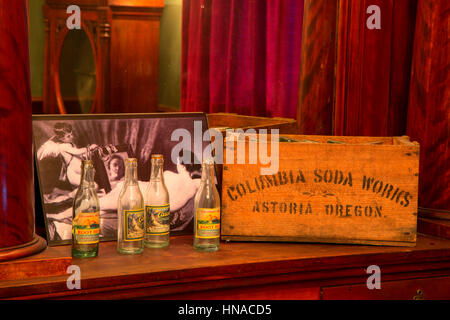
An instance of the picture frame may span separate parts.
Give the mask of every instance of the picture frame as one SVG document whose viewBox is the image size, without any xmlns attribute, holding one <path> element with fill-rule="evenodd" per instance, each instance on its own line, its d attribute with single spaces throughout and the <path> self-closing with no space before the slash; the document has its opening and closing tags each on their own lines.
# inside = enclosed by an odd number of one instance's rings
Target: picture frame
<svg viewBox="0 0 450 320">
<path fill-rule="evenodd" d="M 183 148 L 177 159 L 172 159 L 172 150 L 180 144 L 180 140 L 172 141 L 173 132 L 179 128 L 193 137 L 200 126 L 202 136 L 208 129 L 206 114 L 194 112 L 179 113 L 122 114 L 32 115 L 34 161 L 37 181 L 34 191 L 40 195 L 34 198 L 41 203 L 36 205 L 36 211 L 41 208 L 46 230 L 48 246 L 70 244 L 72 240 L 72 210 L 74 197 L 80 182 L 81 159 L 91 159 L 94 163 L 96 188 L 100 203 L 100 241 L 113 241 L 117 239 L 117 203 L 124 177 L 124 158 L 138 158 L 138 178 L 141 191 L 144 196 L 150 176 L 150 163 L 152 154 L 162 154 L 164 158 L 164 179 L 169 192 L 171 211 L 171 235 L 193 234 L 193 199 L 200 183 L 203 152 L 210 142 L 202 140 L 202 149 L 194 147 L 194 138 L 189 143 L 183 142 L 183 146 L 190 145 L 191 149 Z M 183 160 L 189 158 L 191 162 Z"/>
</svg>

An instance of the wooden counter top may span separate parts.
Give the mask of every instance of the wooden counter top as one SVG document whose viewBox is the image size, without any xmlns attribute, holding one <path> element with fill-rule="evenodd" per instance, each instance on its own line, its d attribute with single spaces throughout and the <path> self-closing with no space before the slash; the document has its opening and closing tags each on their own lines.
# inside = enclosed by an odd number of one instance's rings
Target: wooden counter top
<svg viewBox="0 0 450 320">
<path fill-rule="evenodd" d="M 68 290 L 66 282 L 70 274 L 59 276 L 0 282 L 0 298 L 27 298 L 101 299 L 151 298 L 176 299 L 318 299 L 323 298 L 328 289 L 344 288 L 346 292 L 349 286 L 364 286 L 368 294 L 375 292 L 366 288 L 366 280 L 371 274 L 366 273 L 367 266 L 376 265 L 381 268 L 382 284 L 428 279 L 446 286 L 440 294 L 450 299 L 450 240 L 419 235 L 416 247 L 392 247 L 347 245 L 284 243 L 222 242 L 219 251 L 214 253 L 198 252 L 193 249 L 191 236 L 172 237 L 170 247 L 163 249 L 145 249 L 142 255 L 119 255 L 116 251 L 116 242 L 101 242 L 98 257 L 90 259 L 72 259 L 72 264 L 81 267 L 81 289 Z M 48 247 L 41 255 L 52 254 L 70 255 L 70 246 Z"/>
</svg>

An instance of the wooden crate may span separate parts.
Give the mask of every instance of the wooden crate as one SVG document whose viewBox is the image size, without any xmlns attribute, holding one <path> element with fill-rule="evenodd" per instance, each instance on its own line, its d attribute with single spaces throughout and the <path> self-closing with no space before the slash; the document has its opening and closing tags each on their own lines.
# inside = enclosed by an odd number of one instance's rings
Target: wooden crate
<svg viewBox="0 0 450 320">
<path fill-rule="evenodd" d="M 261 168 L 270 166 L 263 165 L 259 157 L 257 164 L 249 164 L 249 139 L 239 139 L 230 150 L 234 153 L 234 163 L 237 163 L 237 154 L 240 147 L 244 146 L 246 157 L 245 164 L 230 164 L 229 159 L 225 159 L 223 170 L 222 197 L 222 215 L 221 238 L 225 240 L 248 241 L 278 241 L 348 243 L 378 245 L 415 246 L 417 227 L 417 206 L 419 163 L 419 143 L 410 141 L 408 137 L 354 137 L 289 135 L 281 136 L 281 141 L 292 141 L 279 143 L 279 167 L 277 173 L 270 175 L 261 175 Z M 271 149 L 271 141 L 259 146 Z M 251 137 L 254 142 L 262 137 Z"/>
</svg>

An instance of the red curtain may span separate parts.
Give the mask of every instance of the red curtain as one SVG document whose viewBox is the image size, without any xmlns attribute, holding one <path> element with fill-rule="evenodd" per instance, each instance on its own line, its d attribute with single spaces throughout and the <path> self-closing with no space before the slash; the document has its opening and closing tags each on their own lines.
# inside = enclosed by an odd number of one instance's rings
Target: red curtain
<svg viewBox="0 0 450 320">
<path fill-rule="evenodd" d="M 300 75 L 300 53 L 302 36 L 303 0 L 183 0 L 182 68 L 181 99 L 182 111 L 225 112 L 256 116 L 288 117 L 295 118 L 298 102 L 298 90 Z"/>
</svg>

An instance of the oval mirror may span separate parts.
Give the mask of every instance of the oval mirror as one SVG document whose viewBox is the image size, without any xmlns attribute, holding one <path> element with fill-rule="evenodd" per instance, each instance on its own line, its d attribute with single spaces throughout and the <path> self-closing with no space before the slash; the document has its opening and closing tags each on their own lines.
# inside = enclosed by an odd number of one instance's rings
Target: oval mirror
<svg viewBox="0 0 450 320">
<path fill-rule="evenodd" d="M 59 66 L 59 81 L 61 98 L 63 102 L 66 113 L 91 113 L 95 97 L 96 85 L 96 71 L 94 53 L 87 35 L 83 29 L 78 30 L 69 30 L 65 38 L 61 50 Z"/>
</svg>

